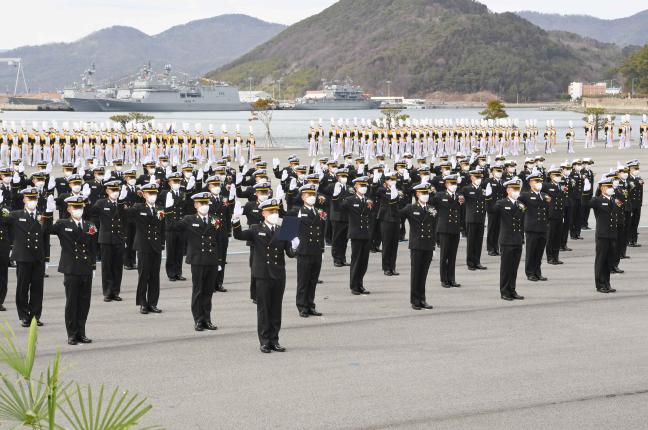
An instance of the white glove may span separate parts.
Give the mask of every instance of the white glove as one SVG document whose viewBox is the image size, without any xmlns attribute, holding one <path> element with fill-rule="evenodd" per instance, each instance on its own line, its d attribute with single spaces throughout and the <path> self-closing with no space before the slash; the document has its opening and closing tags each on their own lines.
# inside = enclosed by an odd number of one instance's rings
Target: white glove
<svg viewBox="0 0 648 430">
<path fill-rule="evenodd" d="M 381 174 L 380 176 L 379 172 L 376 172 L 373 177 L 373 183 L 375 184 L 379 182 Z"/>
<path fill-rule="evenodd" d="M 23 173 L 25 170 L 24 164 L 21 162 L 18 167 L 18 171 L 19 173 Z"/>
<path fill-rule="evenodd" d="M 150 175 L 149 182 L 151 184 L 155 184 L 157 179 L 158 178 L 154 175 Z"/>
<path fill-rule="evenodd" d="M 56 209 L 56 205 L 55 200 L 53 195 L 49 195 L 47 199 L 46 208 L 46 212 L 54 212 Z"/>
<path fill-rule="evenodd" d="M 171 175 L 173 172 L 172 168 L 170 165 L 166 167 L 165 172 L 165 173 L 167 177 Z"/>
<path fill-rule="evenodd" d="M 228 168 L 231 167 L 231 162 L 229 161 L 227 161 L 226 165 Z"/>
<path fill-rule="evenodd" d="M 492 195 L 492 188 L 490 183 L 488 183 L 485 189 L 485 193 L 484 194 L 485 196 L 489 196 Z"/>
<path fill-rule="evenodd" d="M 236 175 L 235 184 L 238 185 L 243 181 L 243 176 L 241 172 L 237 172 Z"/>
<path fill-rule="evenodd" d="M 278 158 L 273 158 L 272 161 L 273 169 L 275 169 L 279 167 L 279 163 L 280 163 Z"/>
<path fill-rule="evenodd" d="M 462 184 L 461 183 L 463 179 L 463 176 L 459 176 L 457 182 L 458 184 Z"/>
<path fill-rule="evenodd" d="M 173 207 L 174 203 L 173 194 L 170 192 L 168 192 L 166 197 L 165 208 L 168 208 Z"/>
<path fill-rule="evenodd" d="M 0 205 L 4 200 L 4 193 L 2 192 L 0 192 Z"/>
<path fill-rule="evenodd" d="M 407 181 L 411 180 L 410 179 L 410 175 L 408 170 L 404 170 L 403 173 L 403 179 Z"/>
<path fill-rule="evenodd" d="M 105 169 L 104 175 L 104 179 L 107 180 L 111 177 L 111 173 L 110 169 Z"/>
<path fill-rule="evenodd" d="M 243 213 L 243 208 L 238 200 L 237 200 L 234 207 L 233 212 L 232 220 L 235 221 L 239 220 L 241 216 Z"/>
<path fill-rule="evenodd" d="M 18 172 L 14 172 L 12 179 L 12 182 L 16 184 L 20 182 L 20 176 Z"/>
<path fill-rule="evenodd" d="M 81 176 L 82 179 L 85 174 L 85 170 L 83 168 L 79 168 L 78 170 L 77 168 L 78 175 Z"/>
<path fill-rule="evenodd" d="M 47 189 L 49 190 L 53 190 L 54 189 L 56 184 L 55 179 L 54 177 L 50 176 L 48 183 Z"/>
<path fill-rule="evenodd" d="M 245 158 L 242 156 L 240 156 L 239 159 L 239 165 L 244 165 L 245 163 Z"/>
<path fill-rule="evenodd" d="M 343 186 L 344 185 L 339 182 L 337 182 L 334 187 L 333 196 L 336 197 L 341 193 Z"/>
<path fill-rule="evenodd" d="M 193 176 L 192 175 L 188 181 L 186 189 L 188 190 L 192 190 L 194 188 L 196 181 L 195 177 Z"/>
<path fill-rule="evenodd" d="M 398 196 L 398 191 L 395 184 L 392 184 L 390 188 L 390 198 L 393 200 L 397 198 Z"/>
<path fill-rule="evenodd" d="M 591 183 L 588 178 L 585 178 L 584 183 L 583 191 L 587 192 L 591 190 Z"/>
<path fill-rule="evenodd" d="M 311 161 L 310 166 L 312 170 L 315 166 L 315 162 L 316 164 L 315 158 L 312 158 Z"/>
<path fill-rule="evenodd" d="M 293 177 L 290 182 L 289 189 L 291 191 L 296 189 L 297 187 L 297 183 L 295 178 Z"/>
<path fill-rule="evenodd" d="M 91 193 L 91 190 L 88 184 L 86 182 L 83 187 L 81 193 L 83 197 L 88 198 L 88 197 Z"/>
<path fill-rule="evenodd" d="M 408 168 L 412 168 L 413 162 L 411 158 L 409 158 L 406 160 L 406 164 Z"/>
<path fill-rule="evenodd" d="M 198 171 L 197 175 L 197 179 L 198 181 L 202 181 L 204 176 L 204 171 L 201 167 Z"/>
<path fill-rule="evenodd" d="M 234 186 L 230 186 L 228 199 L 231 201 L 234 201 L 236 198 L 236 187 Z"/>
<path fill-rule="evenodd" d="M 124 185 L 122 185 L 119 196 L 118 195 L 118 200 L 125 200 L 128 194 L 128 190 L 126 186 Z"/>
<path fill-rule="evenodd" d="M 281 177 L 281 181 L 285 181 L 288 177 L 288 171 L 286 170 L 284 170 Z"/>
<path fill-rule="evenodd" d="M 487 157 L 486 164 L 490 165 L 491 161 L 491 157 L 489 154 Z"/>
<path fill-rule="evenodd" d="M 363 175 L 364 173 L 364 167 L 366 166 L 362 165 L 358 168 L 358 174 Z"/>
<path fill-rule="evenodd" d="M 275 199 L 280 200 L 280 201 L 284 198 L 285 194 L 281 186 L 282 185 L 278 185 L 275 194 Z"/>
<path fill-rule="evenodd" d="M 295 250 L 298 248 L 300 241 L 298 237 L 296 237 L 292 239 L 291 242 L 292 249 Z"/>
</svg>

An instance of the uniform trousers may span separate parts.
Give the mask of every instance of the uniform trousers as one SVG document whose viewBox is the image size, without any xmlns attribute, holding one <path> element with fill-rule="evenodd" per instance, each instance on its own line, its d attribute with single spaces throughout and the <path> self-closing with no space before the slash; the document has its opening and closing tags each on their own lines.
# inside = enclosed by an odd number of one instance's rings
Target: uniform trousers
<svg viewBox="0 0 648 430">
<path fill-rule="evenodd" d="M 322 254 L 317 255 L 297 255 L 297 281 L 296 306 L 300 312 L 307 312 L 310 310 L 315 310 L 315 304 L 314 300 L 315 296 L 316 288 L 322 264 Z"/>
<path fill-rule="evenodd" d="M 208 265 L 201 265 L 191 264 L 192 286 L 191 309 L 195 324 L 201 324 L 211 322 L 212 297 L 214 292 L 214 287 L 216 284 L 216 279 L 218 268 L 216 264 Z"/>
<path fill-rule="evenodd" d="M 348 241 L 348 223 L 335 221 L 332 224 L 333 231 L 332 234 L 332 240 L 331 253 L 334 263 L 342 264 L 346 262 L 346 252 Z"/>
<path fill-rule="evenodd" d="M 259 340 L 261 346 L 275 344 L 279 343 L 279 332 L 281 327 L 282 313 L 282 304 L 285 287 L 285 278 L 279 279 L 256 278 L 257 308 L 257 328 Z"/>
<path fill-rule="evenodd" d="M 595 281 L 595 285 L 596 289 L 610 289 L 610 270 L 614 265 L 616 257 L 616 241 L 612 239 L 606 239 L 596 238 L 596 249 L 594 269 Z"/>
<path fill-rule="evenodd" d="M 487 245 L 487 252 L 499 252 L 499 246 L 498 242 L 499 232 L 500 228 L 499 223 L 494 220 L 494 215 L 488 214 L 487 237 L 486 241 Z"/>
<path fill-rule="evenodd" d="M 42 310 L 43 288 L 45 268 L 45 264 L 42 260 L 38 262 L 17 262 L 16 273 L 17 277 L 16 304 L 19 320 L 29 320 L 32 318 L 40 319 Z"/>
<path fill-rule="evenodd" d="M 549 219 L 548 226 L 547 240 L 546 251 L 548 261 L 557 261 L 559 258 L 559 253 L 561 245 L 562 233 L 562 226 L 563 224 L 561 219 Z"/>
<path fill-rule="evenodd" d="M 351 239 L 351 252 L 350 275 L 350 289 L 353 291 L 361 291 L 364 289 L 363 280 L 367 270 L 369 257 L 371 246 L 371 239 Z"/>
<path fill-rule="evenodd" d="M 123 269 L 123 259 L 125 247 L 123 243 L 119 244 L 102 244 L 101 251 L 101 264 L 102 288 L 104 297 L 110 297 L 119 296 L 121 288 Z"/>
<path fill-rule="evenodd" d="M 484 224 L 474 223 L 467 223 L 466 228 L 466 233 L 467 239 L 466 250 L 467 266 L 472 268 L 481 265 L 481 255 L 483 243 L 484 229 Z"/>
<path fill-rule="evenodd" d="M 457 250 L 460 238 L 460 234 L 455 234 L 439 233 L 440 251 L 440 279 L 442 284 L 451 284 L 455 283 L 455 271 Z"/>
<path fill-rule="evenodd" d="M 527 277 L 542 277 L 541 266 L 542 260 L 547 240 L 547 235 L 543 232 L 533 232 L 527 231 L 526 234 L 525 271 Z"/>
<path fill-rule="evenodd" d="M 10 246 L 7 244 L 5 248 L 3 244 L 1 249 L 0 247 L 0 305 L 4 304 L 8 289 L 8 271 L 10 263 Z"/>
<path fill-rule="evenodd" d="M 90 307 L 91 300 L 92 280 L 92 275 L 86 275 L 64 274 L 64 284 L 66 297 L 65 314 L 65 321 L 68 338 L 76 338 L 81 336 L 85 336 L 85 330 L 86 322 Z"/>
<path fill-rule="evenodd" d="M 160 279 L 161 253 L 149 252 L 143 252 L 139 251 L 137 256 L 138 260 L 138 278 L 136 304 L 139 306 L 150 307 L 157 306 L 160 292 Z"/>
<path fill-rule="evenodd" d="M 186 241 L 183 233 L 179 231 L 169 231 L 167 228 L 166 235 L 166 260 L 165 267 L 167 275 L 170 279 L 174 279 L 182 275 L 182 267 L 184 250 Z"/>
<path fill-rule="evenodd" d="M 420 305 L 426 301 L 426 281 L 434 250 L 410 250 L 411 264 L 410 295 L 410 301 L 412 305 Z"/>
<path fill-rule="evenodd" d="M 500 292 L 502 296 L 511 296 L 516 294 L 516 283 L 519 264 L 521 259 L 522 249 L 522 245 L 500 245 L 501 253 L 500 280 Z"/>
<path fill-rule="evenodd" d="M 382 240 L 382 271 L 395 271 L 398 252 L 399 234 L 399 222 L 386 222 L 384 221 L 380 223 Z"/>
</svg>

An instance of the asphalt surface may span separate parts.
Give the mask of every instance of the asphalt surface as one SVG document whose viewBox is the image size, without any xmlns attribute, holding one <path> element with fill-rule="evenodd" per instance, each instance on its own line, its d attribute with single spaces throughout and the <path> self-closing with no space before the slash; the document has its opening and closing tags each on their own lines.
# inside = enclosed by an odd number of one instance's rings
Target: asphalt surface
<svg viewBox="0 0 648 430">
<path fill-rule="evenodd" d="M 49 267 L 39 341 L 41 367 L 59 347 L 63 354 L 64 377 L 86 383 L 116 385 L 146 395 L 154 406 L 144 424 L 159 424 L 169 429 L 264 428 L 302 428 L 575 429 L 645 429 L 648 421 L 648 315 L 648 245 L 648 215 L 642 223 L 641 248 L 629 248 L 630 259 L 621 261 L 626 273 L 611 278 L 617 294 L 596 294 L 593 280 L 594 232 L 585 230 L 583 241 L 570 241 L 573 252 L 561 253 L 562 266 L 542 265 L 549 282 L 528 282 L 520 270 L 517 289 L 527 300 L 509 303 L 498 298 L 499 258 L 483 256 L 487 271 L 471 272 L 465 268 L 465 239 L 460 242 L 457 272 L 458 289 L 440 288 L 436 254 L 428 278 L 428 300 L 435 309 L 416 312 L 409 307 L 409 257 L 406 242 L 401 243 L 397 266 L 401 276 L 383 277 L 379 254 L 372 254 L 365 284 L 371 296 L 351 296 L 348 287 L 349 268 L 334 268 L 328 247 L 316 299 L 322 317 L 299 318 L 295 305 L 295 262 L 289 260 L 281 343 L 289 349 L 284 353 L 261 354 L 258 349 L 255 307 L 249 299 L 248 251 L 243 242 L 231 241 L 225 286 L 230 292 L 214 294 L 213 320 L 219 331 L 195 333 L 190 312 L 191 281 L 171 283 L 162 275 L 161 315 L 140 315 L 135 305 L 136 271 L 124 271 L 123 302 L 103 303 L 98 270 L 93 286 L 93 300 L 86 331 L 95 343 L 70 347 L 65 343 L 63 275 Z M 621 152 L 597 148 L 587 153 L 597 161 L 594 170 L 599 174 L 617 162 L 642 156 L 638 149 Z M 19 327 L 14 305 L 15 272 L 11 270 L 6 312 L 0 315 L 12 324 L 22 342 L 27 330 Z M 52 261 L 58 261 L 58 240 L 53 237 Z M 546 165 L 564 160 L 565 153 L 550 157 Z M 292 151 L 275 151 L 283 159 Z"/>
</svg>

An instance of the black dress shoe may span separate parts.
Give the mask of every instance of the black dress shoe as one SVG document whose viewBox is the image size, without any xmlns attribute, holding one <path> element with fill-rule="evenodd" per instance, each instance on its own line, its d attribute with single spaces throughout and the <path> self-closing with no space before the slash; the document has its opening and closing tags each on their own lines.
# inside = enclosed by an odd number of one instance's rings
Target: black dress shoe
<svg viewBox="0 0 648 430">
<path fill-rule="evenodd" d="M 524 296 L 519 295 L 516 293 L 511 296 L 511 297 L 516 300 L 524 300 Z"/>
<path fill-rule="evenodd" d="M 148 310 L 150 311 L 148 312 L 159 313 L 157 314 L 162 313 L 162 310 L 158 308 L 155 306 L 149 306 Z"/>
<path fill-rule="evenodd" d="M 387 276 L 393 276 L 393 273 L 391 271 L 387 270 L 385 272 L 384 270 L 384 275 Z"/>
<path fill-rule="evenodd" d="M 285 352 L 286 350 L 286 348 L 282 346 L 278 343 L 276 343 L 271 345 L 271 349 L 278 352 Z"/>
<path fill-rule="evenodd" d="M 561 247 L 560 249 L 561 251 L 565 251 L 567 252 L 572 251 L 572 249 L 568 247 Z"/>
<path fill-rule="evenodd" d="M 334 263 L 334 267 L 343 267 L 346 266 L 342 263 Z"/>
<path fill-rule="evenodd" d="M 311 309 L 308 311 L 309 315 L 316 316 L 322 316 L 322 313 L 319 312 L 314 309 Z"/>
<path fill-rule="evenodd" d="M 610 270 L 611 273 L 618 273 L 616 274 L 624 273 L 624 270 L 621 269 L 617 267 L 615 267 Z"/>
<path fill-rule="evenodd" d="M 175 282 L 177 279 L 174 277 L 170 277 L 167 279 L 171 282 Z"/>
<path fill-rule="evenodd" d="M 450 287 L 459 288 L 461 287 L 461 284 L 454 282 L 453 281 L 450 285 L 452 286 Z"/>
<path fill-rule="evenodd" d="M 204 331 L 205 329 L 205 327 L 203 323 L 196 323 L 195 326 L 195 331 Z"/>
<path fill-rule="evenodd" d="M 0 311 L 6 311 L 6 309 L 1 303 L 0 306 Z"/>
<path fill-rule="evenodd" d="M 256 299 L 252 299 L 252 303 L 255 304 L 257 304 L 257 300 Z"/>
<path fill-rule="evenodd" d="M 49 274 L 45 273 L 44 276 L 44 278 L 49 278 Z"/>
<path fill-rule="evenodd" d="M 489 251 L 488 254 L 490 256 L 498 256 L 499 254 L 495 251 Z"/>
<path fill-rule="evenodd" d="M 615 293 L 617 290 L 613 288 L 608 287 L 608 291 L 611 293 Z"/>
<path fill-rule="evenodd" d="M 602 293 L 610 293 L 610 290 L 606 288 L 597 288 L 596 291 Z"/>
<path fill-rule="evenodd" d="M 71 338 L 68 338 L 68 344 L 71 345 L 77 345 L 78 343 L 77 339 L 73 337 L 69 337 Z"/>
<path fill-rule="evenodd" d="M 546 281 L 549 279 L 543 276 L 539 276 L 536 278 L 540 281 Z"/>
<path fill-rule="evenodd" d="M 140 313 L 143 314 L 148 314 L 149 312 L 148 308 L 144 306 L 141 306 L 140 309 Z"/>
<path fill-rule="evenodd" d="M 306 311 L 300 311 L 299 314 L 300 317 L 305 318 L 307 318 L 311 315 Z"/>
<path fill-rule="evenodd" d="M 555 265 L 559 264 L 557 260 L 547 260 L 547 264 L 554 265 Z"/>
<path fill-rule="evenodd" d="M 538 278 L 534 276 L 528 276 L 527 278 L 529 281 L 536 282 L 538 281 Z"/>
<path fill-rule="evenodd" d="M 113 301 L 115 301 L 119 302 L 123 300 L 120 296 L 116 295 L 114 295 L 111 297 Z"/>
<path fill-rule="evenodd" d="M 322 284 L 325 282 L 323 280 L 319 279 L 318 278 L 317 284 Z"/>
<path fill-rule="evenodd" d="M 229 291 L 222 286 L 222 285 L 218 285 L 215 291 L 218 292 L 226 292 Z"/>
<path fill-rule="evenodd" d="M 398 272 L 392 271 L 391 274 L 392 272 L 392 276 L 398 276 L 401 274 Z"/>
<path fill-rule="evenodd" d="M 564 264 L 564 262 L 560 260 L 555 260 L 555 264 L 560 265 Z"/>
<path fill-rule="evenodd" d="M 271 353 L 272 351 L 272 349 L 267 345 L 261 345 L 260 347 L 260 351 L 263 353 Z"/>
<path fill-rule="evenodd" d="M 212 322 L 208 322 L 204 324 L 204 327 L 208 330 L 217 330 L 217 326 L 211 323 Z"/>
<path fill-rule="evenodd" d="M 468 266 L 467 269 L 471 271 L 476 271 L 477 269 L 477 267 L 472 266 Z"/>
<path fill-rule="evenodd" d="M 21 326 L 24 327 L 30 327 L 30 321 L 27 319 L 23 319 L 25 320 L 21 320 Z"/>
<path fill-rule="evenodd" d="M 444 288 L 451 288 L 454 286 L 450 283 L 443 283 L 440 285 Z"/>
<path fill-rule="evenodd" d="M 179 281 L 186 281 L 187 279 L 187 278 L 181 275 L 180 275 L 176 277 L 176 280 Z"/>
<path fill-rule="evenodd" d="M 371 292 L 365 289 L 363 287 L 360 291 L 361 294 L 364 295 L 369 295 L 370 293 Z"/>
<path fill-rule="evenodd" d="M 90 339 L 84 335 L 81 335 L 77 337 L 77 341 L 81 343 L 87 344 L 92 343 L 92 339 Z"/>
<path fill-rule="evenodd" d="M 125 270 L 135 270 L 138 268 L 135 266 L 125 266 Z"/>
<path fill-rule="evenodd" d="M 626 255 L 622 255 L 621 257 L 620 255 L 620 259 L 629 259 L 630 257 Z"/>
<path fill-rule="evenodd" d="M 41 327 L 44 326 L 44 323 L 41 321 L 37 319 L 37 326 Z"/>
<path fill-rule="evenodd" d="M 428 304 L 427 302 L 421 302 L 420 307 L 424 309 L 433 309 L 433 306 Z"/>
<path fill-rule="evenodd" d="M 501 299 L 508 301 L 513 301 L 514 299 L 512 297 L 505 295 L 501 295 Z"/>
<path fill-rule="evenodd" d="M 412 309 L 417 310 L 421 310 L 422 308 L 421 306 L 414 304 L 411 305 Z"/>
<path fill-rule="evenodd" d="M 487 270 L 487 267 L 480 264 L 476 266 L 475 265 L 476 269 L 481 270 Z"/>
<path fill-rule="evenodd" d="M 354 295 L 360 295 L 363 293 L 359 290 L 353 290 L 352 288 L 351 293 Z"/>
<path fill-rule="evenodd" d="M 111 302 L 113 300 L 112 297 L 108 296 L 105 296 L 103 299 L 104 302 Z"/>
</svg>

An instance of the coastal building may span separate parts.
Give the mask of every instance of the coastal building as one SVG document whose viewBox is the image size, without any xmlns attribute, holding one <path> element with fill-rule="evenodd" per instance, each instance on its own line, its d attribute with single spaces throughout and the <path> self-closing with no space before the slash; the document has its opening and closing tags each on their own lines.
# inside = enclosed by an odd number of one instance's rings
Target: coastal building
<svg viewBox="0 0 648 430">
<path fill-rule="evenodd" d="M 241 102 L 246 103 L 253 103 L 259 100 L 266 99 L 272 99 L 272 95 L 267 92 L 263 91 L 239 91 L 239 97 Z"/>
</svg>

